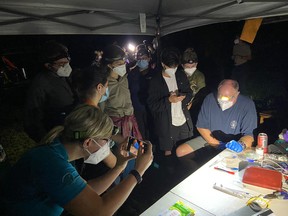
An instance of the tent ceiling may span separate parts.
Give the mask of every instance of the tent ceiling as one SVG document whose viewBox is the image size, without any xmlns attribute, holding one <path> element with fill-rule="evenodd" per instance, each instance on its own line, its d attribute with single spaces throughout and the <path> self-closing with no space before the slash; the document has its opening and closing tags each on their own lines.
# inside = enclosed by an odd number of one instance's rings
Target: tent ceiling
<svg viewBox="0 0 288 216">
<path fill-rule="evenodd" d="M 161 32 L 161 36 L 187 29 L 205 25 L 223 22 L 236 21 L 259 17 L 272 17 L 288 15 L 288 0 L 60 0 L 0 0 L 0 35 L 17 35 L 40 34 L 105 34 L 128 35 L 155 35 L 156 32 Z"/>
</svg>

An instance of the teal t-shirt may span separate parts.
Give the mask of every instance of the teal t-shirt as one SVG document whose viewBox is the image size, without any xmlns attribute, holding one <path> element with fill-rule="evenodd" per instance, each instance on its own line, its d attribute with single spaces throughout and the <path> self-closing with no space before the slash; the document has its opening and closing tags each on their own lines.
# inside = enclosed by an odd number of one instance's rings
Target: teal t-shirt
<svg viewBox="0 0 288 216">
<path fill-rule="evenodd" d="M 57 138 L 52 144 L 35 147 L 25 154 L 15 165 L 12 169 L 9 178 L 7 190 L 8 202 L 8 209 L 9 215 L 36 215 L 55 216 L 61 214 L 64 206 L 79 194 L 86 186 L 86 182 L 82 179 L 77 171 L 68 161 L 68 156 L 64 147 Z"/>
</svg>

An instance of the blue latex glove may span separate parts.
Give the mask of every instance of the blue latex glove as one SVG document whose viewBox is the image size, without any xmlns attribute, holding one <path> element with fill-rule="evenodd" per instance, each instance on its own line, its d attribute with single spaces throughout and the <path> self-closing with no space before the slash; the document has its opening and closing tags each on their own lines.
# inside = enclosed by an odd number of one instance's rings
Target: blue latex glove
<svg viewBox="0 0 288 216">
<path fill-rule="evenodd" d="M 234 140 L 232 140 L 226 144 L 226 148 L 227 148 L 237 153 L 239 153 L 243 151 L 244 150 L 244 146 L 240 143 Z"/>
<path fill-rule="evenodd" d="M 220 141 L 218 146 L 217 149 L 222 150 L 226 149 L 226 142 L 224 142 Z"/>
</svg>

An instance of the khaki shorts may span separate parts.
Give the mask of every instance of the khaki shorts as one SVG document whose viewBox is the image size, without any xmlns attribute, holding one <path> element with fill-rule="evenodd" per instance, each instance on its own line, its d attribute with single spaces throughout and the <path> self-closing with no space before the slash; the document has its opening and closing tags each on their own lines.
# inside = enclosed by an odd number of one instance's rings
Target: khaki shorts
<svg viewBox="0 0 288 216">
<path fill-rule="evenodd" d="M 187 141 L 185 143 L 187 144 L 195 151 L 207 145 L 207 142 L 201 137 L 203 136 L 199 136 L 195 138 Z"/>
</svg>

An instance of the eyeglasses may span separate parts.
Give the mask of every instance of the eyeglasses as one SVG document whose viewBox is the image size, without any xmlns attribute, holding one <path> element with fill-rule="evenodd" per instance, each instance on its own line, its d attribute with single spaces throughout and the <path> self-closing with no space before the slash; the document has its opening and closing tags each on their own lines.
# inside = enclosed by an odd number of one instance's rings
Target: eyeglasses
<svg viewBox="0 0 288 216">
<path fill-rule="evenodd" d="M 99 139 L 100 138 L 96 139 L 96 138 L 92 140 L 95 140 L 98 144 L 98 145 L 102 146 L 101 147 L 107 144 L 108 144 L 109 148 L 112 148 L 114 146 L 115 142 L 109 138 L 105 138 L 101 139 L 103 138 Z M 105 141 L 105 143 L 106 144 L 100 145 L 100 142 L 102 144 L 101 140 Z"/>
<path fill-rule="evenodd" d="M 114 126 L 112 131 L 112 135 L 116 135 L 120 132 L 120 128 L 116 126 Z"/>
<path fill-rule="evenodd" d="M 108 141 L 104 144 L 106 144 L 108 143 L 109 148 L 112 148 L 114 146 L 115 142 L 109 138 L 110 139 L 103 139 Z"/>
</svg>

